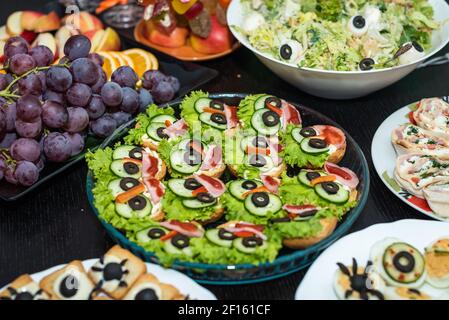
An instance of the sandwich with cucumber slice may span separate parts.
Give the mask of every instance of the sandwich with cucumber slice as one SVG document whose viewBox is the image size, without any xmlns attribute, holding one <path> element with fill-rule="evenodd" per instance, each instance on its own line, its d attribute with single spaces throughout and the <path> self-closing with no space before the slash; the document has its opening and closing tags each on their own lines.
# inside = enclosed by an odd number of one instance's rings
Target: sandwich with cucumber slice
<svg viewBox="0 0 449 320">
<path fill-rule="evenodd" d="M 243 220 L 252 223 L 267 225 L 271 219 L 283 217 L 285 214 L 282 209 L 282 203 L 280 197 L 268 189 L 261 180 L 238 179 L 228 182 L 227 187 L 227 191 L 222 198 L 224 206 L 226 210 L 226 218 L 232 220 Z"/>
<path fill-rule="evenodd" d="M 247 221 L 230 221 L 215 228 L 206 230 L 204 237 L 192 239 L 191 244 L 195 256 L 195 260 L 203 263 L 218 264 L 240 264 L 245 263 L 256 264 L 273 261 L 276 257 L 282 245 L 279 237 L 275 236 L 271 236 L 264 226 L 246 222 Z"/>
<path fill-rule="evenodd" d="M 161 141 L 164 140 L 169 140 L 175 137 L 181 136 L 187 133 L 188 127 L 186 123 L 183 119 L 178 120 L 174 115 L 174 109 L 170 107 L 160 108 L 155 105 L 153 105 L 148 108 L 146 113 L 138 115 L 136 120 L 136 124 L 134 128 L 130 130 L 124 141 L 129 144 L 137 144 L 146 147 L 148 147 L 153 150 L 157 150 Z"/>
<path fill-rule="evenodd" d="M 233 175 L 240 178 L 251 179 L 259 179 L 261 175 L 279 177 L 285 170 L 285 164 L 279 154 L 280 146 L 278 136 L 266 136 L 258 134 L 254 129 L 247 129 L 243 130 L 235 129 L 231 129 L 225 135 L 225 162 Z"/>
<path fill-rule="evenodd" d="M 325 162 L 339 163 L 342 159 L 346 151 L 346 138 L 344 132 L 334 126 L 324 125 L 317 125 L 308 127 L 304 127 L 292 125 L 288 125 L 287 130 L 280 135 L 282 144 L 284 147 L 280 154 L 286 163 L 293 167 L 306 168 L 322 168 Z"/>
<path fill-rule="evenodd" d="M 270 136 L 276 135 L 285 130 L 289 124 L 299 126 L 302 122 L 301 116 L 296 107 L 284 100 L 274 96 L 266 94 L 258 94 L 256 95 L 249 95 L 244 99 L 240 103 L 237 111 L 237 115 L 241 122 L 244 129 L 253 128 L 259 135 Z"/>
<path fill-rule="evenodd" d="M 221 146 L 212 143 L 208 144 L 196 139 L 192 139 L 188 134 L 174 139 L 161 141 L 159 145 L 158 152 L 160 156 L 165 162 L 169 172 L 173 178 L 181 178 L 193 175 L 194 174 L 203 174 L 215 177 L 220 177 L 227 167 L 222 160 L 222 150 Z"/>
<path fill-rule="evenodd" d="M 197 174 L 185 179 L 174 178 L 167 181 L 167 189 L 162 203 L 162 207 L 168 219 L 172 219 L 184 221 L 196 221 L 202 224 L 210 223 L 219 220 L 224 213 L 224 208 L 222 204 L 221 196 L 225 193 L 226 187 L 221 180 L 202 174 Z"/>
<path fill-rule="evenodd" d="M 181 116 L 186 122 L 191 130 L 192 131 L 198 131 L 198 127 L 201 127 L 201 132 L 204 136 L 205 131 L 213 129 L 221 133 L 225 132 L 225 131 L 239 126 L 239 120 L 237 116 L 237 107 L 228 105 L 220 100 L 211 98 L 208 93 L 201 91 L 194 91 L 183 100 L 180 107 L 181 109 Z"/>
</svg>

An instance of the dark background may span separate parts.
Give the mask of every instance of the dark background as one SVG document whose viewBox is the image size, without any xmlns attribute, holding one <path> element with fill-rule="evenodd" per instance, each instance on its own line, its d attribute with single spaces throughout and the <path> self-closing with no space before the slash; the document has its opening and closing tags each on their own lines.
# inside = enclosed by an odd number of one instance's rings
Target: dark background
<svg viewBox="0 0 449 320">
<path fill-rule="evenodd" d="M 385 118 L 398 108 L 425 97 L 449 95 L 449 64 L 417 70 L 396 84 L 363 98 L 347 101 L 332 101 L 314 97 L 304 93 L 286 83 L 272 73 L 255 58 L 248 49 L 243 48 L 231 55 L 205 64 L 219 71 L 220 75 L 201 89 L 213 92 L 230 92 L 271 93 L 315 109 L 332 118 L 347 130 L 359 144 L 364 152 L 369 164 L 371 175 L 370 197 L 360 217 L 351 230 L 359 230 L 373 224 L 409 218 L 426 219 L 424 215 L 409 207 L 391 193 L 383 184 L 374 169 L 371 158 L 371 140 L 377 128 Z M 0 203 L 0 288 L 22 273 L 34 273 L 76 259 L 81 260 L 100 257 L 113 244 L 104 231 L 99 222 L 90 211 L 85 189 L 87 166 L 81 162 L 15 203 Z M 254 285 L 230 286 L 206 286 L 220 299 L 291 299 L 305 272 L 300 272 L 277 280 Z M 10 13 L 18 10 L 33 9 L 37 10 L 49 1 L 41 0 L 1 0 L 0 5 L 0 25 L 4 24 Z M 447 46 L 441 54 L 449 51 Z"/>
</svg>

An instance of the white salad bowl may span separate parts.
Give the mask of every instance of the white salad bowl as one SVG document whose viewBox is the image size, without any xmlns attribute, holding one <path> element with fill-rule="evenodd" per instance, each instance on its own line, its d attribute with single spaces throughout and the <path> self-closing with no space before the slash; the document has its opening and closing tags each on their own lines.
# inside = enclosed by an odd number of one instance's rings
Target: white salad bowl
<svg viewBox="0 0 449 320">
<path fill-rule="evenodd" d="M 434 19 L 442 24 L 441 29 L 433 31 L 432 38 L 432 47 L 424 57 L 412 63 L 404 65 L 389 68 L 367 71 L 332 71 L 301 67 L 275 59 L 267 54 L 258 51 L 249 43 L 248 39 L 235 28 L 235 26 L 242 27 L 245 17 L 245 10 L 241 3 L 241 0 L 232 0 L 228 10 L 227 17 L 228 23 L 233 34 L 243 45 L 249 49 L 270 69 L 277 75 L 289 83 L 307 93 L 324 98 L 337 99 L 350 99 L 364 96 L 388 86 L 403 78 L 417 68 L 420 64 L 443 48 L 449 41 L 449 23 L 445 23 L 449 18 L 449 5 L 443 0 L 428 0 L 434 9 Z"/>
</svg>

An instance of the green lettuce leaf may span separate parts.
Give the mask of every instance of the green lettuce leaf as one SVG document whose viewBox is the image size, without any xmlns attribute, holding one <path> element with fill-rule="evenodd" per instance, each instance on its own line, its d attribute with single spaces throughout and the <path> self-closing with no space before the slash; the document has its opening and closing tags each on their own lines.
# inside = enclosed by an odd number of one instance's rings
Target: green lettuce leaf
<svg viewBox="0 0 449 320">
<path fill-rule="evenodd" d="M 247 211 L 245 207 L 244 202 L 237 199 L 231 194 L 227 190 L 223 195 L 221 199 L 226 210 L 226 219 L 229 221 L 235 220 L 244 221 L 256 224 L 268 224 L 271 219 L 283 217 L 286 213 L 282 210 L 274 213 L 270 212 L 264 217 L 254 215 Z"/>
<path fill-rule="evenodd" d="M 294 138 L 292 137 L 291 132 L 296 126 L 291 124 L 287 126 L 287 132 L 280 134 L 282 144 L 284 145 L 284 149 L 280 153 L 280 155 L 287 164 L 294 167 L 295 166 L 302 168 L 304 167 L 321 168 L 323 167 L 325 162 L 329 156 L 328 152 L 317 155 L 309 154 L 303 152 L 300 146 Z"/>
<path fill-rule="evenodd" d="M 166 215 L 166 219 L 169 220 L 171 219 L 183 221 L 207 221 L 215 214 L 216 210 L 222 208 L 220 201 L 216 205 L 204 208 L 198 209 L 193 209 L 185 207 L 182 203 L 182 198 L 175 195 L 167 186 L 166 192 L 162 201 L 162 208 Z"/>
<path fill-rule="evenodd" d="M 339 218 L 351 209 L 355 207 L 357 203 L 356 201 L 349 201 L 343 204 L 335 204 L 328 201 L 324 199 L 317 195 L 314 189 L 304 185 L 298 182 L 297 177 L 289 178 L 285 172 L 282 177 L 282 181 L 281 185 L 279 189 L 280 196 L 284 204 L 299 205 L 312 204 L 330 210 L 335 216 Z"/>
<path fill-rule="evenodd" d="M 232 247 L 230 248 L 221 247 L 210 242 L 207 238 L 203 237 L 204 238 L 195 238 L 191 240 L 191 244 L 195 257 L 195 261 L 212 264 L 256 264 L 273 261 L 276 257 L 282 245 L 280 239 L 269 238 L 266 249 L 260 248 L 256 249 L 255 253 L 249 254 L 243 253 Z"/>
</svg>

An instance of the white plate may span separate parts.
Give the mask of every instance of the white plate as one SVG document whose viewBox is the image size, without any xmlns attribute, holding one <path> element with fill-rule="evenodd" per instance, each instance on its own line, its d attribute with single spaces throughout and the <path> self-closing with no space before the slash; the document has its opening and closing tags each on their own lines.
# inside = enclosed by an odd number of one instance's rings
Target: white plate
<svg viewBox="0 0 449 320">
<path fill-rule="evenodd" d="M 146 263 L 147 272 L 156 276 L 161 282 L 173 285 L 184 295 L 188 295 L 190 300 L 217 300 L 214 294 L 197 283 L 185 275 L 177 271 L 170 269 L 166 269 L 156 264 Z M 66 265 L 59 265 L 38 273 L 32 274 L 31 277 L 37 282 L 47 275 L 60 269 Z M 87 270 L 99 259 L 92 259 L 83 261 L 84 268 Z M 3 287 L 0 291 L 4 289 Z"/>
<path fill-rule="evenodd" d="M 400 187 L 393 179 L 393 175 L 395 167 L 397 155 L 395 150 L 391 142 L 391 133 L 399 126 L 409 122 L 408 115 L 411 111 L 410 107 L 417 103 L 413 103 L 398 110 L 392 114 L 380 125 L 375 134 L 372 143 L 371 153 L 374 166 L 379 176 L 384 183 L 390 190 L 395 195 L 410 206 L 424 214 L 438 220 L 442 221 L 449 222 L 449 219 L 442 218 L 432 211 L 427 204 L 427 201 L 416 197 Z"/>
<path fill-rule="evenodd" d="M 423 253 L 425 247 L 440 237 L 448 237 L 449 233 L 448 224 L 436 221 L 416 220 L 408 219 L 391 223 L 377 224 L 360 231 L 347 235 L 336 242 L 321 254 L 320 256 L 311 266 L 297 290 L 295 296 L 295 300 L 338 300 L 333 289 L 333 281 L 334 273 L 337 268 L 336 262 L 340 262 L 351 265 L 353 256 L 360 265 L 365 265 L 368 261 L 370 250 L 373 244 L 378 241 L 388 237 L 393 237 L 398 238 L 414 246 Z M 449 290 L 435 289 L 426 283 L 422 287 L 423 290 L 433 296 L 440 297 L 444 294 L 448 294 Z"/>
</svg>

